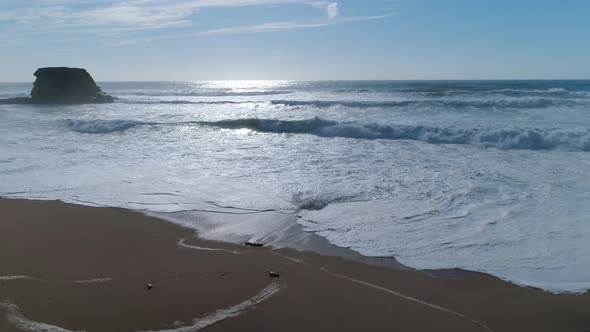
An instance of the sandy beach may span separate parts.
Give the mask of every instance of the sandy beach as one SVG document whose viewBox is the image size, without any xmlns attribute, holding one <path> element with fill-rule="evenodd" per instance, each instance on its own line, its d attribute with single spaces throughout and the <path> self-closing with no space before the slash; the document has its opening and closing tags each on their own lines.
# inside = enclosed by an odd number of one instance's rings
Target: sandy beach
<svg viewBox="0 0 590 332">
<path fill-rule="evenodd" d="M 474 273 L 449 273 L 447 277 L 434 277 L 428 273 L 411 270 L 398 270 L 288 249 L 256 248 L 199 240 L 193 231 L 133 211 L 72 205 L 54 201 L 0 200 L 0 331 L 159 331 L 163 330 L 184 331 L 485 331 L 590 331 L 590 295 L 554 294 L 514 285 L 486 275 Z M 280 278 L 269 278 L 268 271 L 280 272 Z"/>
</svg>

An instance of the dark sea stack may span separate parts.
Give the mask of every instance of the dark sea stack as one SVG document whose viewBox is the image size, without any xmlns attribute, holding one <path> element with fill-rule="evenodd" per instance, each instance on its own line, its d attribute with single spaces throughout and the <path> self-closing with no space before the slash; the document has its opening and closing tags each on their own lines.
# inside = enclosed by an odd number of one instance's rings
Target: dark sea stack
<svg viewBox="0 0 590 332">
<path fill-rule="evenodd" d="M 98 103 L 113 103 L 115 98 L 103 92 L 97 85 L 89 73 L 84 69 L 79 68 L 57 67 L 39 68 L 33 75 L 37 78 L 31 93 L 31 103 L 36 104 L 75 104 Z"/>
<path fill-rule="evenodd" d="M 0 99 L 0 105 L 21 104 L 79 104 L 110 103 L 114 102 L 115 98 L 103 92 L 97 85 L 89 73 L 84 69 L 79 68 L 57 67 L 49 67 L 45 68 L 40 68 L 33 74 L 36 78 L 30 97 L 21 97 L 4 99 Z"/>
</svg>

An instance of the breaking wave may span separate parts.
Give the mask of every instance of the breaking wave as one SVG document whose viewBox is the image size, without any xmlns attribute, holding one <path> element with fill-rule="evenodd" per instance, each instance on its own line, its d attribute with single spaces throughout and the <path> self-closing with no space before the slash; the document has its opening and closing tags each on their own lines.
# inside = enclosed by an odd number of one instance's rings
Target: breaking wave
<svg viewBox="0 0 590 332">
<path fill-rule="evenodd" d="M 257 132 L 287 134 L 308 134 L 323 137 L 335 137 L 359 139 L 415 140 L 433 144 L 466 144 L 505 149 L 519 149 L 542 150 L 560 149 L 570 151 L 590 151 L 590 129 L 566 130 L 555 128 L 528 128 L 518 127 L 496 128 L 472 128 L 466 129 L 450 127 L 442 128 L 417 125 L 386 125 L 375 123 L 337 122 L 316 117 L 311 119 L 297 120 L 283 120 L 254 118 L 213 121 L 194 121 L 161 123 L 126 120 L 66 120 L 66 124 L 72 131 L 88 134 L 104 134 L 122 131 L 139 126 L 185 126 L 194 125 L 214 127 L 226 129 L 249 129 Z"/>
<path fill-rule="evenodd" d="M 111 133 L 115 132 L 122 131 L 132 128 L 139 125 L 145 125 L 150 124 L 144 122 L 129 120 L 74 120 L 68 119 L 65 124 L 73 131 L 81 133 L 94 134 L 98 134 Z"/>
<path fill-rule="evenodd" d="M 508 89 L 501 89 L 488 91 L 488 94 L 499 95 L 514 97 L 540 96 L 558 98 L 578 98 L 585 99 L 590 98 L 590 93 L 587 91 L 570 91 L 566 89 L 562 88 L 551 88 L 544 90 L 530 90 Z"/>
<path fill-rule="evenodd" d="M 583 102 L 572 100 L 567 100 L 551 98 L 521 98 L 519 99 L 498 99 L 476 100 L 437 99 L 427 100 L 374 101 L 337 101 L 315 100 L 278 100 L 264 101 L 246 100 L 240 101 L 224 100 L 202 101 L 180 100 L 143 100 L 121 99 L 117 101 L 118 103 L 133 104 L 170 104 L 174 105 L 193 104 L 197 105 L 234 104 L 267 104 L 279 106 L 295 107 L 306 106 L 320 108 L 327 108 L 339 106 L 353 108 L 389 108 L 397 107 L 401 108 L 412 107 L 428 107 L 453 108 L 457 109 L 466 108 L 488 108 L 511 109 L 540 109 L 558 106 L 573 106 L 583 104 Z"/>
<path fill-rule="evenodd" d="M 416 140 L 434 144 L 469 144 L 506 149 L 525 149 L 538 150 L 561 149 L 573 151 L 590 151 L 590 130 L 567 131 L 556 129 L 522 128 L 517 127 L 497 129 L 485 128 L 462 129 L 456 128 L 443 128 L 409 125 L 383 125 L 375 123 L 363 124 L 351 122 L 340 122 L 325 120 L 317 117 L 312 119 L 298 120 L 256 119 L 258 118 L 215 121 L 211 122 L 198 122 L 199 124 L 229 129 L 238 129 L 245 128 L 260 132 L 302 134 L 309 134 L 324 137 L 337 137 L 362 139 Z"/>
<path fill-rule="evenodd" d="M 562 88 L 551 88 L 547 89 L 507 89 L 485 90 L 463 90 L 459 89 L 455 90 L 447 90 L 425 91 L 422 92 L 418 91 L 414 92 L 418 94 L 433 97 L 465 96 L 494 96 L 519 97 L 543 97 L 548 98 L 581 99 L 590 99 L 590 92 L 586 91 L 572 91 Z"/>
<path fill-rule="evenodd" d="M 290 94 L 294 91 L 286 90 L 277 90 L 275 91 L 227 91 L 205 92 L 181 92 L 159 91 L 154 92 L 146 91 L 122 91 L 117 93 L 118 96 L 155 96 L 153 97 L 162 96 L 170 96 L 203 97 L 221 97 L 244 96 L 266 96 L 279 95 Z"/>
<path fill-rule="evenodd" d="M 274 105 L 297 106 L 311 106 L 321 108 L 325 108 L 337 106 L 360 108 L 395 107 L 433 107 L 456 108 L 504 108 L 525 109 L 546 108 L 554 106 L 572 106 L 579 103 L 571 100 L 565 100 L 546 98 L 530 98 L 526 99 L 499 99 L 477 100 L 451 100 L 447 99 L 425 100 L 382 101 L 327 101 L 275 100 L 270 103 Z"/>
<path fill-rule="evenodd" d="M 185 104 L 189 105 L 194 104 L 198 105 L 202 104 L 204 105 L 213 104 L 211 105 L 220 104 L 244 104 L 261 103 L 257 101 L 199 101 L 177 100 L 137 100 L 121 99 L 116 101 L 117 103 L 128 104 L 137 104 L 156 105 L 160 104 L 181 105 Z"/>
</svg>

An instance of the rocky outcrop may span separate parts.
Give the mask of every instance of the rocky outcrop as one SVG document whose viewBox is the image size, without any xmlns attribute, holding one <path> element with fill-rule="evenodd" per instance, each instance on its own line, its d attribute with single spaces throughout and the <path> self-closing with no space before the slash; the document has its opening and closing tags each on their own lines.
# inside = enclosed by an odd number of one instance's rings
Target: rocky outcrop
<svg viewBox="0 0 590 332">
<path fill-rule="evenodd" d="M 31 93 L 31 98 L 34 103 L 51 103 L 72 104 L 95 103 L 109 103 L 114 101 L 114 98 L 101 91 L 91 76 L 85 69 L 60 67 L 52 68 L 40 68 L 34 74 L 37 78 Z"/>
<path fill-rule="evenodd" d="M 77 104 L 100 103 L 110 103 L 114 102 L 115 98 L 103 92 L 97 85 L 89 73 L 84 69 L 79 68 L 57 67 L 39 68 L 33 75 L 37 78 L 34 84 L 30 98 L 13 98 L 0 100 L 0 104 Z"/>
</svg>

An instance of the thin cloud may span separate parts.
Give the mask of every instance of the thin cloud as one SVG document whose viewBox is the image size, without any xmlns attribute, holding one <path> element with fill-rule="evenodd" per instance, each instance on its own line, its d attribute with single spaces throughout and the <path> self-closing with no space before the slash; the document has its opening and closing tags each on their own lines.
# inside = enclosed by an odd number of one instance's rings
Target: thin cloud
<svg viewBox="0 0 590 332">
<path fill-rule="evenodd" d="M 47 36 L 46 41 L 72 40 L 73 37 L 93 36 L 105 45 L 112 46 L 133 45 L 162 38 L 147 33 L 151 30 L 167 31 L 181 28 L 185 29 L 184 36 L 256 33 L 301 29 L 318 28 L 347 22 L 379 19 L 392 16 L 392 14 L 366 17 L 340 17 L 339 3 L 332 1 L 289 0 L 32 0 L 28 1 L 16 0 L 4 0 L 0 6 L 0 24 L 3 29 L 2 34 L 11 37 L 3 41 L 20 40 L 42 35 Z M 186 29 L 194 26 L 201 9 L 273 5 L 281 4 L 312 6 L 325 12 L 327 19 L 312 21 L 288 21 L 270 22 L 245 26 L 229 27 L 188 33 Z M 176 34 L 171 38 L 175 38 L 183 34 Z M 56 37 L 52 40 L 49 36 Z"/>
<path fill-rule="evenodd" d="M 308 4 L 314 7 L 321 9 L 325 11 L 327 16 L 329 19 L 333 19 L 337 17 L 339 13 L 338 3 L 334 2 L 324 1 L 312 1 L 307 3 Z"/>
<path fill-rule="evenodd" d="M 317 28 L 352 22 L 376 20 L 384 19 L 396 16 L 396 13 L 390 13 L 390 14 L 371 16 L 343 17 L 337 20 L 333 20 L 322 22 L 310 22 L 306 23 L 302 22 L 272 22 L 248 26 L 232 27 L 203 31 L 195 33 L 194 35 L 204 36 L 209 35 L 238 34 L 264 33 L 271 32 L 284 31 L 298 29 L 304 29 Z"/>
<path fill-rule="evenodd" d="M 329 3 L 326 8 L 327 12 L 328 18 L 333 19 L 337 17 L 339 13 L 338 4 L 336 3 Z"/>
<path fill-rule="evenodd" d="M 341 17 L 336 21 L 312 22 L 297 22 L 291 21 L 271 22 L 247 26 L 231 27 L 201 31 L 189 34 L 185 34 L 161 36 L 156 38 L 136 39 L 117 41 L 105 43 L 105 46 L 113 47 L 134 45 L 142 43 L 149 43 L 153 41 L 163 39 L 167 40 L 200 36 L 230 35 L 237 34 L 246 34 L 265 33 L 285 31 L 300 29 L 310 29 L 330 26 L 352 22 L 378 20 L 394 17 L 398 13 L 390 13 L 390 14 L 371 16 Z"/>
<path fill-rule="evenodd" d="M 232 34 L 247 34 L 252 33 L 271 32 L 307 28 L 315 28 L 327 26 L 332 24 L 327 22 L 323 23 L 308 23 L 286 22 L 271 22 L 249 26 L 231 27 L 218 29 L 214 29 L 195 33 L 194 35 L 209 35 Z"/>
<path fill-rule="evenodd" d="M 112 28 L 117 26 L 126 27 L 136 27 L 142 29 L 148 28 L 175 27 L 183 27 L 192 23 L 191 17 L 203 8 L 220 7 L 234 7 L 255 6 L 275 4 L 298 3 L 306 4 L 304 0 L 126 0 L 91 0 L 87 1 L 75 0 L 37 0 L 28 2 L 14 2 L 13 9 L 9 10 L 0 10 L 0 20 L 7 21 L 14 21 L 18 25 L 27 25 L 36 27 L 42 31 L 46 25 L 83 26 L 95 27 L 100 26 Z"/>
<path fill-rule="evenodd" d="M 127 46 L 136 45 L 142 43 L 149 43 L 153 40 L 150 38 L 143 38 L 141 39 L 136 39 L 122 40 L 105 43 L 104 45 L 110 47 L 116 47 Z"/>
</svg>

